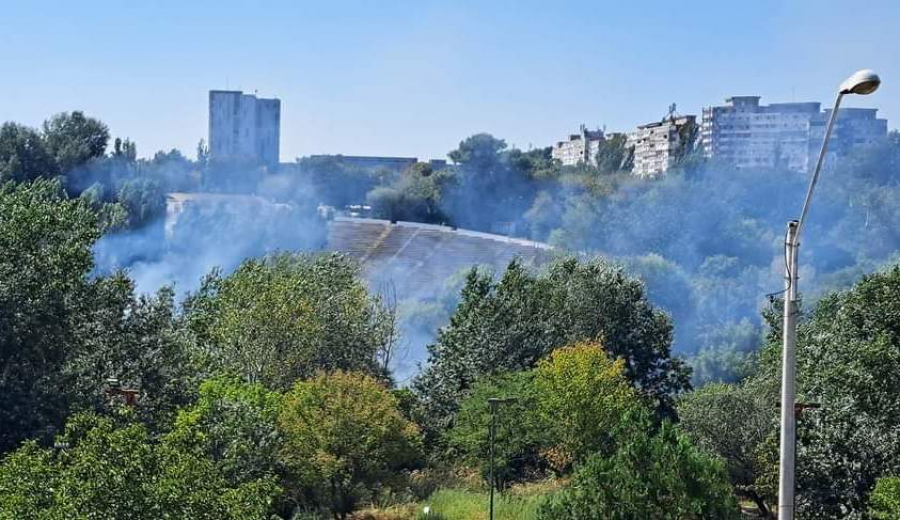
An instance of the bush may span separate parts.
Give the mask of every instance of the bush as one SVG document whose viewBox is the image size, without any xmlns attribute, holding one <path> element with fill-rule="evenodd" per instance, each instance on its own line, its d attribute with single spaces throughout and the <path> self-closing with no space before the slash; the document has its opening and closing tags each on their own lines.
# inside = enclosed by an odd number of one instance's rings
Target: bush
<svg viewBox="0 0 900 520">
<path fill-rule="evenodd" d="M 511 482 L 524 478 L 541 466 L 540 451 L 543 441 L 542 429 L 535 411 L 535 396 L 532 383 L 533 377 L 532 372 L 519 372 L 486 379 L 476 384 L 462 401 L 460 411 L 455 420 L 454 425 L 447 435 L 453 458 L 469 466 L 478 468 L 485 480 L 489 481 L 490 457 L 490 427 L 492 419 L 487 399 L 498 397 L 514 397 L 517 401 L 499 406 L 496 415 L 494 485 L 501 490 Z"/>
<path fill-rule="evenodd" d="M 900 518 L 900 477 L 883 477 L 878 480 L 874 489 L 870 497 L 870 512 L 873 518 L 880 520 L 895 520 Z"/>
<path fill-rule="evenodd" d="M 551 445 L 561 449 L 564 460 L 579 461 L 597 450 L 607 455 L 614 449 L 616 433 L 627 413 L 639 409 L 640 403 L 625 375 L 625 362 L 621 359 L 613 361 L 598 343 L 585 342 L 556 350 L 547 358 L 541 361 L 534 373 L 534 386 L 537 408 L 544 429 L 551 441 Z"/>
<path fill-rule="evenodd" d="M 4 459 L 0 467 L 0 519 L 41 518 L 126 518 L 138 520 L 164 518 L 229 519 L 263 519 L 271 512 L 271 504 L 279 489 L 273 478 L 250 479 L 231 485 L 212 461 L 165 441 L 155 442 L 144 426 L 130 422 L 127 414 L 117 420 L 79 413 L 68 421 L 64 435 L 57 439 L 58 449 L 43 449 L 31 440 Z"/>
<path fill-rule="evenodd" d="M 378 380 L 366 375 L 339 371 L 329 375 L 321 374 L 310 380 L 298 382 L 286 396 L 279 419 L 279 426 L 285 438 L 281 458 L 287 468 L 291 481 L 297 484 L 299 493 L 313 497 L 318 504 L 328 507 L 336 517 L 342 519 L 352 512 L 361 499 L 372 494 L 376 487 L 390 480 L 396 472 L 416 464 L 420 450 L 420 437 L 418 428 L 400 413 L 396 398 Z"/>
<path fill-rule="evenodd" d="M 610 458 L 595 454 L 576 470 L 572 485 L 541 508 L 540 518 L 547 520 L 584 520 L 607 519 L 612 520 L 651 519 L 657 520 L 720 519 L 738 518 L 739 511 L 722 465 L 696 448 L 668 422 L 664 421 L 659 431 L 654 436 L 646 433 L 636 435 Z M 649 430 L 649 419 L 643 422 Z"/>
</svg>

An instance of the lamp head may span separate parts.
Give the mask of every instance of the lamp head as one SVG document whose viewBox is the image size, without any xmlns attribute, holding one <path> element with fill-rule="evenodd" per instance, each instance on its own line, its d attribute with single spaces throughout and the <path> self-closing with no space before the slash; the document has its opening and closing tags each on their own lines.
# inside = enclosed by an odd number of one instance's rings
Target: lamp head
<svg viewBox="0 0 900 520">
<path fill-rule="evenodd" d="M 868 69 L 864 69 L 856 72 L 841 83 L 840 88 L 840 94 L 852 94 L 867 95 L 873 93 L 880 85 L 881 81 L 879 77 L 874 71 Z"/>
</svg>

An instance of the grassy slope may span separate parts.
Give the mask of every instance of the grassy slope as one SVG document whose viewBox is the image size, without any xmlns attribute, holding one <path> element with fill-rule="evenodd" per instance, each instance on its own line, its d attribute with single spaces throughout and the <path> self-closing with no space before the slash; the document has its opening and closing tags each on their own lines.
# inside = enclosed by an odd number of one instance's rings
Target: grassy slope
<svg viewBox="0 0 900 520">
<path fill-rule="evenodd" d="M 422 514 L 425 507 L 429 507 L 434 517 L 449 520 L 485 520 L 488 516 L 488 503 L 489 497 L 488 492 L 446 488 L 435 491 L 428 499 L 416 504 L 399 505 L 384 509 L 369 509 L 361 511 L 354 516 L 354 520 L 401 520 L 421 518 L 428 518 Z M 495 493 L 495 520 L 536 520 L 539 507 L 548 496 L 562 486 L 562 482 L 553 480 L 515 486 L 506 493 Z"/>
</svg>

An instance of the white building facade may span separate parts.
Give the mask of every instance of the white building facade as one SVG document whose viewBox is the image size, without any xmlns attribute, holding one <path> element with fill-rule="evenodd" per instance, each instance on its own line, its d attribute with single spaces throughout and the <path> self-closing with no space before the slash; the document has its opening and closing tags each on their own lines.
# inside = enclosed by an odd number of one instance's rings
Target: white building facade
<svg viewBox="0 0 900 520">
<path fill-rule="evenodd" d="M 210 160 L 229 160 L 248 161 L 272 166 L 278 164 L 280 149 L 280 99 L 262 99 L 250 94 L 244 94 L 240 91 L 229 91 L 211 90 L 209 94 L 209 142 Z"/>
<path fill-rule="evenodd" d="M 665 174 L 668 169 L 693 146 L 693 139 L 695 135 L 696 116 L 688 115 L 686 116 L 671 116 L 659 122 L 639 126 L 629 137 L 629 144 L 633 149 L 633 165 L 632 174 L 643 177 L 650 177 Z"/>
<path fill-rule="evenodd" d="M 587 129 L 585 125 L 581 125 L 579 134 L 571 134 L 567 141 L 560 141 L 554 144 L 551 151 L 552 158 L 560 161 L 563 165 L 572 166 L 580 164 L 587 164 L 596 165 L 597 159 L 597 155 L 604 140 L 604 132 L 599 129 L 592 131 Z"/>
<path fill-rule="evenodd" d="M 783 103 L 759 105 L 760 96 L 737 96 L 726 99 L 725 106 L 704 107 L 700 134 L 701 150 L 705 156 L 741 168 L 784 168 L 804 173 L 814 166 L 829 112 L 823 112 L 819 102 Z M 849 153 L 855 146 L 874 143 L 887 136 L 887 121 L 876 117 L 877 109 L 840 109 L 833 137 L 832 156 Z"/>
</svg>

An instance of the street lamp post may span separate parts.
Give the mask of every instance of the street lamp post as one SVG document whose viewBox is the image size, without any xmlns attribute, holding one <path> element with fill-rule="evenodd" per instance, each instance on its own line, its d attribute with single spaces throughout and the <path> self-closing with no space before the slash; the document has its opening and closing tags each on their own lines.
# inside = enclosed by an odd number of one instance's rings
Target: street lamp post
<svg viewBox="0 0 900 520">
<path fill-rule="evenodd" d="M 799 249 L 799 241 L 810 203 L 825 157 L 829 140 L 843 96 L 847 94 L 867 95 L 875 91 L 880 85 L 880 78 L 872 70 L 860 70 L 849 77 L 840 85 L 835 104 L 828 121 L 818 159 L 805 198 L 799 220 L 792 220 L 788 224 L 785 240 L 785 295 L 783 321 L 783 350 L 782 369 L 780 451 L 778 509 L 778 520 L 793 520 L 794 513 L 796 424 L 795 403 L 795 351 L 797 334 Z"/>
<path fill-rule="evenodd" d="M 489 474 L 490 483 L 489 500 L 489 520 L 494 520 L 494 489 L 495 485 L 494 470 L 494 445 L 496 425 L 496 419 L 497 411 L 500 405 L 516 402 L 516 398 L 511 397 L 505 398 L 489 398 L 487 401 L 490 408 L 491 417 L 490 432 L 490 467 Z"/>
</svg>

